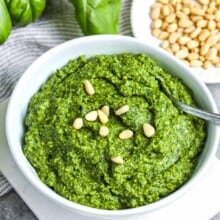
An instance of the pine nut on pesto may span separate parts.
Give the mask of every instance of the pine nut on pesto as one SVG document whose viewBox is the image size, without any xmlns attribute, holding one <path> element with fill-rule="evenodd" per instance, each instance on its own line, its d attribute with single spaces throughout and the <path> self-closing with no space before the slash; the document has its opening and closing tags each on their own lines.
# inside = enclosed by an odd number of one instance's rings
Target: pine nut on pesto
<svg viewBox="0 0 220 220">
<path fill-rule="evenodd" d="M 107 116 L 102 110 L 98 110 L 97 113 L 98 111 L 98 116 L 100 121 L 102 124 L 106 124 L 109 120 Z"/>
<path fill-rule="evenodd" d="M 196 105 L 190 90 L 179 80 L 161 68 L 153 59 L 143 54 L 118 54 L 116 55 L 100 55 L 88 58 L 82 56 L 70 61 L 64 66 L 52 74 L 36 94 L 30 100 L 25 121 L 26 130 L 24 136 L 24 153 L 43 182 L 58 194 L 77 203 L 92 207 L 111 210 L 132 208 L 152 203 L 168 195 L 183 185 L 191 176 L 197 163 L 197 159 L 203 148 L 206 136 L 206 127 L 204 121 L 178 110 L 164 93 L 158 82 L 159 76 L 176 98 L 185 103 L 192 105 Z M 98 133 L 102 123 L 97 118 L 97 110 L 106 105 L 109 113 L 109 107 L 114 111 L 125 104 L 129 106 L 129 111 L 121 115 L 109 114 L 107 126 L 110 132 L 104 138 Z M 95 110 L 93 121 L 83 120 L 83 126 L 79 129 L 73 128 L 73 121 L 79 117 L 85 118 L 85 114 Z M 145 123 L 152 125 L 156 132 L 151 138 L 147 138 L 142 130 Z M 96 92 L 89 96 L 83 87 L 85 79 L 90 81 Z M 128 129 L 133 132 L 132 138 L 120 140 L 119 133 Z M 115 164 L 112 160 L 117 156 L 123 159 L 123 165 Z"/>
<path fill-rule="evenodd" d="M 107 117 L 109 117 L 110 111 L 110 110 L 109 106 L 106 106 L 106 105 L 102 107 L 101 110 L 101 111 L 105 113 Z"/>
</svg>

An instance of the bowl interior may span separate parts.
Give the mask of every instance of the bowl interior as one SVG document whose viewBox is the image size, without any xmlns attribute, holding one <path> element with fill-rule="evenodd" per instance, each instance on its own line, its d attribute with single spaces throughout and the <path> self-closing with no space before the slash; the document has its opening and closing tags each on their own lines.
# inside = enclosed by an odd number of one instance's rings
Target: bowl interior
<svg viewBox="0 0 220 220">
<path fill-rule="evenodd" d="M 146 53 L 158 61 L 160 65 L 170 72 L 172 74 L 182 79 L 193 92 L 195 98 L 201 107 L 212 112 L 216 112 L 217 110 L 216 106 L 206 86 L 198 79 L 190 74 L 190 72 L 179 62 L 166 53 L 158 49 L 152 47 L 134 39 L 134 38 L 118 36 L 94 36 L 81 38 L 67 42 L 49 51 L 33 63 L 24 74 L 17 84 L 9 103 L 6 119 L 6 132 L 11 152 L 18 166 L 31 183 L 47 196 L 67 208 L 77 211 L 83 211 L 90 214 L 113 215 L 127 215 L 145 211 L 150 211 L 163 205 L 175 199 L 177 195 L 182 193 L 187 189 L 188 185 L 196 179 L 214 154 L 217 147 L 217 131 L 216 127 L 210 124 L 208 126 L 208 135 L 206 144 L 198 165 L 191 180 L 178 191 L 163 199 L 153 204 L 133 209 L 126 210 L 121 210 L 113 212 L 109 211 L 90 208 L 71 202 L 59 196 L 41 182 L 33 169 L 25 157 L 22 151 L 22 147 L 24 128 L 24 120 L 29 100 L 37 92 L 39 88 L 55 70 L 66 64 L 68 60 L 75 58 L 81 55 L 92 56 L 100 54 L 133 53 Z"/>
</svg>

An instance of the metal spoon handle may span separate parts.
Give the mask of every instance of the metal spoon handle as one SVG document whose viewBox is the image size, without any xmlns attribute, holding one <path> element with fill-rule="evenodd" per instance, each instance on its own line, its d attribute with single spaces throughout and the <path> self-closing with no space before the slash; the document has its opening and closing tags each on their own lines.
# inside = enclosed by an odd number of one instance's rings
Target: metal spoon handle
<svg viewBox="0 0 220 220">
<path fill-rule="evenodd" d="M 199 109 L 195 108 L 191 106 L 186 105 L 182 103 L 178 102 L 179 107 L 185 112 L 193 115 L 198 117 L 212 122 L 217 125 L 220 125 L 220 114 L 212 113 Z"/>
<path fill-rule="evenodd" d="M 166 86 L 163 80 L 159 77 L 157 77 L 158 82 L 161 87 L 161 88 L 164 92 L 170 99 L 175 106 L 185 112 L 195 116 L 211 122 L 217 125 L 220 125 L 220 114 L 212 113 L 196 108 L 185 104 L 179 101 L 174 97 Z"/>
</svg>

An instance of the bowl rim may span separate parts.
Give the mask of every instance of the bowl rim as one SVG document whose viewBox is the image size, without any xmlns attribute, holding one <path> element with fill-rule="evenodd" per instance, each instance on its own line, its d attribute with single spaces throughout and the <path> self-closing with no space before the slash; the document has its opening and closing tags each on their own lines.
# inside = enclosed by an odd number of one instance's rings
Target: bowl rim
<svg viewBox="0 0 220 220">
<path fill-rule="evenodd" d="M 5 127 L 6 131 L 6 135 L 10 150 L 15 161 L 17 165 L 28 181 L 39 191 L 46 197 L 67 209 L 85 215 L 105 216 L 106 217 L 130 216 L 144 213 L 153 211 L 166 205 L 172 202 L 191 189 L 194 184 L 205 174 L 210 166 L 214 158 L 215 154 L 217 150 L 218 144 L 220 137 L 219 129 L 215 126 L 213 126 L 213 134 L 214 140 L 211 152 L 205 164 L 200 167 L 199 172 L 185 184 L 176 191 L 165 197 L 153 203 L 139 207 L 121 210 L 111 210 L 99 209 L 90 207 L 73 202 L 61 196 L 40 181 L 40 179 L 37 181 L 29 176 L 29 172 L 25 169 L 25 165 L 19 162 L 19 158 L 16 154 L 11 138 L 11 133 L 10 131 L 12 120 L 10 120 L 10 115 L 14 113 L 13 104 L 14 100 L 16 96 L 16 92 L 20 89 L 21 85 L 25 85 L 25 81 L 27 76 L 31 75 L 32 70 L 37 66 L 41 64 L 48 57 L 53 57 L 53 53 L 58 53 L 67 47 L 71 46 L 72 47 L 76 44 L 81 44 L 85 43 L 89 41 L 93 42 L 94 41 L 104 40 L 109 41 L 116 41 L 120 40 L 142 45 L 143 46 L 151 49 L 171 60 L 176 63 L 190 75 L 202 89 L 206 94 L 208 98 L 210 103 L 210 107 L 214 112 L 218 112 L 217 106 L 210 92 L 206 86 L 197 76 L 193 75 L 187 67 L 186 67 L 179 61 L 166 52 L 159 48 L 150 45 L 140 40 L 136 39 L 132 37 L 116 35 L 97 35 L 95 36 L 90 36 L 77 38 L 66 42 L 59 45 L 49 50 L 34 61 L 24 73 L 19 80 L 14 89 L 8 104 L 6 115 L 6 123 Z"/>
</svg>

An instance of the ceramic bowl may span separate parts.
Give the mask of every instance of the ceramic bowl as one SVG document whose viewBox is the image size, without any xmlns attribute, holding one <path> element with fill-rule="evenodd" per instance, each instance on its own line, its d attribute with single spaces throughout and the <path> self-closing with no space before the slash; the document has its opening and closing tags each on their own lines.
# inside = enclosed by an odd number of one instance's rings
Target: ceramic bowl
<svg viewBox="0 0 220 220">
<path fill-rule="evenodd" d="M 168 196 L 154 203 L 144 206 L 123 210 L 114 210 L 116 211 L 98 209 L 85 206 L 72 202 L 60 196 L 44 184 L 38 177 L 23 153 L 22 146 L 24 131 L 24 120 L 30 98 L 38 91 L 40 87 L 55 70 L 61 67 L 71 59 L 75 58 L 81 55 L 92 56 L 100 54 L 135 53 L 146 53 L 158 61 L 160 65 L 174 75 L 180 78 L 193 92 L 194 97 L 200 107 L 211 112 L 217 112 L 217 107 L 206 85 L 198 78 L 193 75 L 188 68 L 183 65 L 176 59 L 158 48 L 151 47 L 149 42 L 148 44 L 134 38 L 122 36 L 102 35 L 97 36 L 85 37 L 72 40 L 62 44 L 50 50 L 37 59 L 26 71 L 20 79 L 15 88 L 10 99 L 6 115 L 6 133 L 9 146 L 14 159 L 21 171 L 33 186 L 47 197 L 59 205 L 63 207 L 79 214 L 84 215 L 98 219 L 122 219 L 136 216 L 159 209 L 163 206 L 173 202 L 187 191 L 197 184 L 214 159 L 219 139 L 219 135 L 217 127 L 212 124 L 208 124 L 207 129 L 207 138 L 204 149 L 200 156 L 198 165 L 197 165 L 191 178 L 179 189 Z"/>
</svg>

